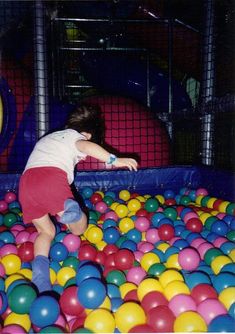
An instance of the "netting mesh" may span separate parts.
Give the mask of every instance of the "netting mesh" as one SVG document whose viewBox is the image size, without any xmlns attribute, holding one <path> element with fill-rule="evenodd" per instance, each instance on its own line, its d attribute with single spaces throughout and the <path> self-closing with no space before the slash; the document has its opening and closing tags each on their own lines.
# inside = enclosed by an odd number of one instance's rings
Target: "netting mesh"
<svg viewBox="0 0 235 334">
<path fill-rule="evenodd" d="M 131 155 L 137 158 L 141 167 L 165 166 L 171 164 L 205 164 L 210 166 L 234 170 L 234 85 L 233 35 L 234 15 L 232 1 L 215 2 L 213 9 L 208 5 L 210 1 L 206 2 L 200 1 L 191 3 L 192 9 L 198 15 L 192 15 L 187 1 L 179 3 L 172 1 L 170 7 L 167 1 L 138 0 L 140 1 L 41 1 L 0 1 L 1 63 L 0 100 L 0 171 L 5 172 L 21 172 L 37 139 L 45 133 L 62 127 L 69 112 L 78 104 L 85 102 L 100 104 L 105 120 L 106 130 L 105 145 L 120 155 Z M 79 169 L 103 169 L 105 164 L 90 159 L 79 165 Z"/>
</svg>

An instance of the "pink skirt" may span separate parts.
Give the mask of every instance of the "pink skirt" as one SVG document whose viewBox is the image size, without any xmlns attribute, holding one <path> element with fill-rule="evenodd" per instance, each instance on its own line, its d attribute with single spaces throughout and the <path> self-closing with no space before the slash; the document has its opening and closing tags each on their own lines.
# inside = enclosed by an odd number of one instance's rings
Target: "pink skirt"
<svg viewBox="0 0 235 334">
<path fill-rule="evenodd" d="M 22 209 L 24 223 L 31 223 L 33 219 L 40 218 L 47 214 L 55 215 L 64 210 L 64 201 L 69 198 L 74 198 L 68 181 L 66 172 L 56 167 L 36 167 L 28 169 L 24 172 L 20 179 L 19 188 L 19 199 Z"/>
</svg>

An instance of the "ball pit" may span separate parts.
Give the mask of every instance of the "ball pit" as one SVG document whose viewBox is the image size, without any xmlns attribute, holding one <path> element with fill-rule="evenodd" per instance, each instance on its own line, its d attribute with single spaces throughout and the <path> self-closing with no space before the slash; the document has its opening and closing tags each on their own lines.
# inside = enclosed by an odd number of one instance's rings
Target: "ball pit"
<svg viewBox="0 0 235 334">
<path fill-rule="evenodd" d="M 89 211 L 89 222 L 88 227 L 83 236 L 74 236 L 61 225 L 57 223 L 55 236 L 50 249 L 50 275 L 53 291 L 40 295 L 31 281 L 32 277 L 33 243 L 38 234 L 34 227 L 23 223 L 20 206 L 15 192 L 8 192 L 0 202 L 2 221 L 0 236 L 0 329 L 2 333 L 60 333 L 69 332 L 73 333 L 156 332 L 189 332 L 230 331 L 235 322 L 235 244 L 232 236 L 235 230 L 234 204 L 212 197 L 205 188 L 193 189 L 183 188 L 177 193 L 169 189 L 160 194 L 151 195 L 139 193 L 124 189 L 117 191 L 99 191 L 86 186 L 80 192 Z"/>
</svg>

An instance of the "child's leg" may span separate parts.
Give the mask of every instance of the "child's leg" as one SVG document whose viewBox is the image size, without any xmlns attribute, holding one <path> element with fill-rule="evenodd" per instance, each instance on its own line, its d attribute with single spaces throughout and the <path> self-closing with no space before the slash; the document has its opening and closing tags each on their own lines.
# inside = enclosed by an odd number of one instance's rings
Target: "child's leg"
<svg viewBox="0 0 235 334">
<path fill-rule="evenodd" d="M 34 246 L 34 260 L 32 264 L 33 276 L 32 281 L 38 288 L 39 292 L 48 291 L 46 290 L 51 290 L 51 286 L 49 270 L 49 261 L 48 257 L 51 243 L 55 235 L 55 227 L 50 218 L 48 214 L 38 219 L 33 220 L 32 222 L 35 226 L 38 232 L 38 235 L 35 241 Z"/>
<path fill-rule="evenodd" d="M 83 211 L 81 209 L 78 203 L 73 199 L 68 199 L 65 201 L 64 208 L 65 210 L 56 214 L 60 217 L 59 220 L 61 223 L 67 225 L 69 229 L 72 233 L 76 235 L 80 235 L 85 232 L 85 231 L 87 227 L 87 218 Z"/>
</svg>

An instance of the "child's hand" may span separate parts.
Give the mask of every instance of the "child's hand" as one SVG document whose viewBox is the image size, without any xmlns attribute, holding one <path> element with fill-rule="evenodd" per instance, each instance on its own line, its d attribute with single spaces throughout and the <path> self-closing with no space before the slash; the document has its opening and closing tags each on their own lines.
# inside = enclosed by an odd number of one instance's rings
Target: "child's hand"
<svg viewBox="0 0 235 334">
<path fill-rule="evenodd" d="M 135 159 L 129 158 L 117 158 L 113 164 L 116 167 L 126 167 L 130 170 L 138 171 L 137 170 L 137 165 L 138 165 Z"/>
</svg>

